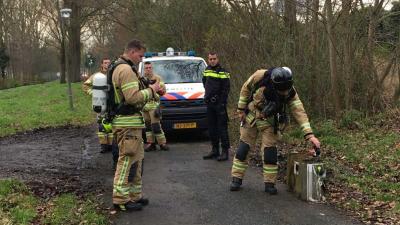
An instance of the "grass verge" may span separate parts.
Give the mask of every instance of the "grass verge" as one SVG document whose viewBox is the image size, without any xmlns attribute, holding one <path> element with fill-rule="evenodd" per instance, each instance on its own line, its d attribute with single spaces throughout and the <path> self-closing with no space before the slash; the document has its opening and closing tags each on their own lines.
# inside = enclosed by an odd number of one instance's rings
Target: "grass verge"
<svg viewBox="0 0 400 225">
<path fill-rule="evenodd" d="M 11 135 L 19 132 L 23 132 L 40 128 L 63 126 L 69 125 L 76 126 L 83 126 L 93 123 L 94 113 L 90 110 L 91 98 L 83 93 L 81 89 L 81 83 L 76 83 L 72 84 L 74 105 L 74 111 L 70 111 L 67 93 L 67 85 L 56 82 L 33 85 L 4 90 L 0 90 L 0 133 L 0 137 Z M 81 198 L 71 194 L 64 194 L 49 200 L 45 200 L 33 195 L 31 191 L 22 183 L 15 180 L 8 179 L 4 180 L 0 180 L 0 224 L 104 224 L 108 224 L 108 220 L 100 211 L 96 202 L 90 197 Z"/>
<path fill-rule="evenodd" d="M 400 219 L 400 125 L 397 120 L 400 116 L 400 111 L 396 110 L 367 118 L 364 118 L 359 114 L 352 112 L 347 114 L 337 123 L 330 121 L 326 121 L 316 124 L 315 130 L 323 145 L 324 154 L 323 159 L 330 171 L 327 181 L 328 196 L 328 201 L 332 202 L 355 213 L 367 224 L 396 224 Z M 285 134 L 285 140 L 292 143 L 299 143 L 302 137 L 300 129 L 295 129 Z"/>
<path fill-rule="evenodd" d="M 0 224 L 8 225 L 9 224 L 50 224 L 54 225 L 63 224 L 94 224 L 99 225 L 108 224 L 108 220 L 100 211 L 98 206 L 95 201 L 91 200 L 94 198 L 89 197 L 84 200 L 78 198 L 73 194 L 64 194 L 46 201 L 35 196 L 32 193 L 24 184 L 16 180 L 8 179 L 0 180 Z"/>
<path fill-rule="evenodd" d="M 70 111 L 67 92 L 67 85 L 55 81 L 42 84 L 33 85 L 3 90 L 0 90 L 0 118 L 0 137 L 14 134 L 18 132 L 22 132 L 40 128 L 52 127 L 70 125 L 76 126 L 87 125 L 93 123 L 93 113 L 90 106 L 91 102 L 91 98 L 83 93 L 81 89 L 81 83 L 72 83 L 73 94 L 74 111 Z"/>
<path fill-rule="evenodd" d="M 0 224 L 30 224 L 37 215 L 36 208 L 38 205 L 38 201 L 32 194 L 25 185 L 15 180 L 0 180 Z"/>
</svg>

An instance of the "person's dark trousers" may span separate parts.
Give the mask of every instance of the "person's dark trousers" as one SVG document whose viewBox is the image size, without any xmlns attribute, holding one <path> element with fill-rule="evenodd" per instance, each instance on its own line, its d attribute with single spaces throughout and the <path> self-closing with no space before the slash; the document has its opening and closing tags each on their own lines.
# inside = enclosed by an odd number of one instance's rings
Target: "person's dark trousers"
<svg viewBox="0 0 400 225">
<path fill-rule="evenodd" d="M 114 170 L 115 170 L 117 162 L 118 162 L 119 154 L 119 150 L 118 145 L 116 140 L 118 139 L 114 138 L 112 144 L 112 152 L 113 166 Z"/>
<path fill-rule="evenodd" d="M 207 114 L 209 126 L 209 133 L 213 149 L 219 149 L 219 144 L 221 141 L 221 146 L 223 151 L 227 151 L 230 147 L 230 145 L 228 133 L 228 117 L 226 107 L 225 105 L 216 103 L 218 104 L 208 104 L 207 107 Z"/>
</svg>

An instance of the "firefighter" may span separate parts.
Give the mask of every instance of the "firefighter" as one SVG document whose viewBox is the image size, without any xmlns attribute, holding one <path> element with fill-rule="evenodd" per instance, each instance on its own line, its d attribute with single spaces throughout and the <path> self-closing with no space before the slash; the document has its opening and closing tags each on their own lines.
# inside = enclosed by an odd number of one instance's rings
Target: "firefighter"
<svg viewBox="0 0 400 225">
<path fill-rule="evenodd" d="M 277 158 L 277 151 L 276 144 L 287 121 L 288 118 L 285 110 L 289 110 L 296 121 L 300 126 L 304 135 L 304 138 L 313 144 L 315 148 L 320 148 L 320 142 L 314 135 L 302 103 L 293 84 L 292 72 L 288 67 L 278 67 L 265 70 L 258 70 L 246 81 L 242 87 L 238 104 L 238 111 L 241 121 L 239 146 L 234 157 L 232 169 L 231 173 L 232 179 L 230 190 L 235 191 L 239 190 L 248 165 L 249 158 L 248 153 L 255 145 L 257 135 L 261 135 L 261 151 L 263 162 L 263 178 L 265 185 L 265 192 L 272 194 L 277 194 L 277 190 L 275 186 L 278 171 Z"/>
<path fill-rule="evenodd" d="M 99 113 L 97 117 L 98 126 L 98 130 L 97 134 L 101 148 L 100 153 L 104 153 L 110 151 L 111 151 L 112 147 L 113 136 L 111 128 L 111 126 L 107 124 L 104 124 L 103 118 Z M 92 91 L 93 82 L 94 74 L 92 75 L 88 78 L 86 80 L 82 85 L 82 87 L 83 91 L 89 95 L 92 95 Z M 103 58 L 101 62 L 100 69 L 99 73 L 107 74 L 107 69 L 111 62 L 109 58 Z"/>
<path fill-rule="evenodd" d="M 227 100 L 230 88 L 230 74 L 220 65 L 217 53 L 211 51 L 208 55 L 208 66 L 205 70 L 203 76 L 203 83 L 205 90 L 204 100 L 207 105 L 207 115 L 209 130 L 209 134 L 211 141 L 212 148 L 210 153 L 204 156 L 203 159 L 216 159 L 219 161 L 223 161 L 228 160 L 229 151 L 230 145 L 227 127 L 228 119 L 227 110 L 226 108 Z M 221 143 L 222 151 L 220 156 L 220 141 Z"/>
<path fill-rule="evenodd" d="M 109 74 L 111 75 L 112 85 L 112 94 L 110 99 L 114 100 L 112 112 L 115 116 L 112 120 L 112 125 L 115 141 L 118 145 L 119 153 L 114 179 L 113 188 L 113 203 L 115 208 L 123 211 L 128 210 L 140 210 L 149 203 L 148 199 L 143 198 L 142 191 L 142 179 L 144 152 L 143 146 L 142 131 L 144 127 L 144 122 L 141 111 L 147 102 L 154 98 L 160 87 L 158 82 L 150 85 L 144 83 L 137 71 L 137 64 L 141 61 L 144 54 L 145 48 L 141 41 L 137 40 L 132 40 L 126 46 L 123 54 L 110 68 Z"/>
<path fill-rule="evenodd" d="M 146 137 L 147 143 L 145 149 L 146 152 L 156 150 L 156 141 L 161 150 L 168 151 L 169 149 L 166 143 L 166 138 L 164 133 L 161 127 L 160 121 L 161 117 L 160 102 L 160 96 L 164 95 L 166 90 L 165 85 L 160 76 L 153 73 L 152 64 L 149 62 L 144 62 L 144 74 L 147 79 L 149 83 L 153 83 L 157 82 L 160 83 L 160 89 L 158 93 L 148 102 L 146 104 L 143 110 L 143 115 L 145 122 Z"/>
</svg>

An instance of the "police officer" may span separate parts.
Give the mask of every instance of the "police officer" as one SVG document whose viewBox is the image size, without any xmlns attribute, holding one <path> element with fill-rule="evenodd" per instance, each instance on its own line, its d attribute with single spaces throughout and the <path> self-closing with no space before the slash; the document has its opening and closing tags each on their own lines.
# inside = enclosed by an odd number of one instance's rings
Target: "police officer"
<svg viewBox="0 0 400 225">
<path fill-rule="evenodd" d="M 113 203 L 115 208 L 121 210 L 140 210 L 149 203 L 148 199 L 143 198 L 142 191 L 142 168 L 144 156 L 142 133 L 144 126 L 144 122 L 141 111 L 146 103 L 152 99 L 160 89 L 159 82 L 148 86 L 140 78 L 136 68 L 137 64 L 141 61 L 144 54 L 145 48 L 141 41 L 137 40 L 132 40 L 127 45 L 122 56 L 110 68 L 109 74 L 112 74 L 113 93 L 114 95 L 116 111 L 112 113 L 117 115 L 112 120 L 113 131 L 115 139 L 118 144 L 119 154 L 114 178 L 113 191 Z"/>
<path fill-rule="evenodd" d="M 242 87 L 238 104 L 238 112 L 241 119 L 240 136 L 240 142 L 234 159 L 231 174 L 233 179 L 229 190 L 234 191 L 239 190 L 248 165 L 249 158 L 248 154 L 251 148 L 254 148 L 257 137 L 257 135 L 261 135 L 262 141 L 261 148 L 261 152 L 263 160 L 263 175 L 265 186 L 265 192 L 272 194 L 277 194 L 277 190 L 275 186 L 278 170 L 277 159 L 277 150 L 276 146 L 281 130 L 287 121 L 287 110 L 289 110 L 303 131 L 304 138 L 312 143 L 315 148 L 320 148 L 320 141 L 314 136 L 305 110 L 296 90 L 293 86 L 292 71 L 286 67 L 278 67 L 265 70 L 258 70 L 246 81 Z"/>
<path fill-rule="evenodd" d="M 104 126 L 103 120 L 104 118 L 100 115 L 98 115 L 97 118 L 98 126 L 98 130 L 97 134 L 101 148 L 100 153 L 104 153 L 110 151 L 111 151 L 112 147 L 113 136 L 112 131 L 111 129 L 107 129 L 108 125 Z M 92 89 L 93 83 L 94 73 L 82 84 L 82 87 L 83 91 L 89 95 L 92 95 Z M 100 69 L 99 73 L 107 74 L 107 69 L 111 62 L 109 58 L 103 58 L 101 62 Z"/>
<path fill-rule="evenodd" d="M 205 70 L 203 76 L 203 83 L 205 90 L 204 100 L 207 105 L 207 116 L 209 127 L 209 135 L 211 140 L 212 148 L 211 152 L 203 157 L 203 159 L 216 159 L 219 161 L 224 161 L 228 159 L 230 145 L 227 127 L 228 119 L 226 107 L 230 86 L 230 74 L 220 65 L 217 53 L 211 51 L 208 55 L 208 66 Z M 221 141 L 222 150 L 221 155 L 219 150 Z"/>
<path fill-rule="evenodd" d="M 158 93 L 148 102 L 146 104 L 143 110 L 143 116 L 145 121 L 146 131 L 146 136 L 147 144 L 145 148 L 145 152 L 156 150 L 156 141 L 159 145 L 161 150 L 168 151 L 169 149 L 166 143 L 166 138 L 164 133 L 161 127 L 160 121 L 161 117 L 161 112 L 159 107 L 160 105 L 160 96 L 164 95 L 166 90 L 165 85 L 162 79 L 159 75 L 153 73 L 153 70 L 151 62 L 144 62 L 144 74 L 147 79 L 149 83 L 153 83 L 158 82 L 160 85 L 160 89 Z"/>
</svg>

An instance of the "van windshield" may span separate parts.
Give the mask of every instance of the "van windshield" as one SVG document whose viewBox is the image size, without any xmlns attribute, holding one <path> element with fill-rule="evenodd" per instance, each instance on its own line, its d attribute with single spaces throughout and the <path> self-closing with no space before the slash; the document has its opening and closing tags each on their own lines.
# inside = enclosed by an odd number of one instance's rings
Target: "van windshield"
<svg viewBox="0 0 400 225">
<path fill-rule="evenodd" d="M 206 66 L 204 62 L 205 61 L 192 59 L 193 60 L 168 60 L 152 61 L 153 73 L 160 75 L 163 79 L 165 83 L 201 83 L 202 81 L 203 72 Z"/>
</svg>

